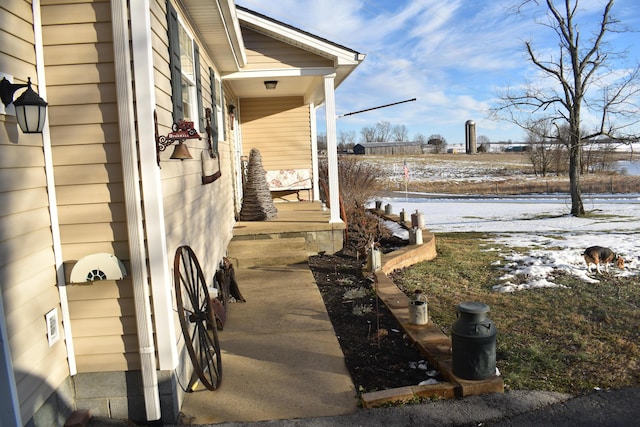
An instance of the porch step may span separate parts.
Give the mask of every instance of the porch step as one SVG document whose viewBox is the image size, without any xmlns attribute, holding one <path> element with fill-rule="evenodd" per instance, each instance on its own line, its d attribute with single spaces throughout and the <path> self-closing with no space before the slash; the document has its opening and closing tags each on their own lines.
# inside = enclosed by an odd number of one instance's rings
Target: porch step
<svg viewBox="0 0 640 427">
<path fill-rule="evenodd" d="M 239 239 L 233 238 L 228 247 L 228 257 L 233 263 L 236 268 L 250 268 L 255 267 L 285 265 L 306 262 L 310 254 L 308 251 L 305 237 L 282 237 L 278 235 L 274 236 L 266 237 L 258 235 L 257 238 L 246 238 L 250 236 Z"/>
</svg>

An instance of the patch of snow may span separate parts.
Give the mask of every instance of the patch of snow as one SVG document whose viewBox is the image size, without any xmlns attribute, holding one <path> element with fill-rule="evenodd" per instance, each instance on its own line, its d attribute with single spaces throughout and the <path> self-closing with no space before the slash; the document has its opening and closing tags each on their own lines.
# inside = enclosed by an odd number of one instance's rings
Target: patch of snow
<svg viewBox="0 0 640 427">
<path fill-rule="evenodd" d="M 597 215 L 581 218 L 570 216 L 570 201 L 564 196 L 524 196 L 496 198 L 428 196 L 414 193 L 399 197 L 382 199 L 384 205 L 391 204 L 393 213 L 399 213 L 403 208 L 408 219 L 411 213 L 419 212 L 424 214 L 426 228 L 433 232 L 481 232 L 487 234 L 486 251 L 500 251 L 502 259 L 498 266 L 504 271 L 500 284 L 493 287 L 496 292 L 508 292 L 545 287 L 555 287 L 562 286 L 554 282 L 554 274 L 560 271 L 570 274 L 588 283 L 599 283 L 599 275 L 594 271 L 589 275 L 582 254 L 587 247 L 596 245 L 609 247 L 625 259 L 625 271 L 611 265 L 608 274 L 618 277 L 636 276 L 640 267 L 640 258 L 637 254 L 640 237 L 640 195 L 601 195 L 584 197 L 583 202 L 587 210 Z M 404 239 L 408 239 L 408 231 L 396 224 L 388 223 L 393 233 Z"/>
</svg>

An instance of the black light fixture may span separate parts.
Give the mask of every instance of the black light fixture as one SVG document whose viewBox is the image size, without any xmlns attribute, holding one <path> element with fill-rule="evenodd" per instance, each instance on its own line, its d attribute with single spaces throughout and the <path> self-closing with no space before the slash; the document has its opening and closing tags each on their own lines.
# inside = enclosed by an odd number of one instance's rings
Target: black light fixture
<svg viewBox="0 0 640 427">
<path fill-rule="evenodd" d="M 29 76 L 27 84 L 13 84 L 4 77 L 0 82 L 0 97 L 5 107 L 13 103 L 15 110 L 18 123 L 23 133 L 41 133 L 44 127 L 46 116 L 46 108 L 48 103 L 41 98 L 31 87 L 31 82 Z M 13 98 L 14 94 L 17 90 L 26 87 L 27 88 L 14 102 Z"/>
<path fill-rule="evenodd" d="M 264 81 L 265 88 L 268 90 L 275 90 L 278 83 L 278 81 L 276 80 L 267 80 L 269 81 Z"/>
</svg>

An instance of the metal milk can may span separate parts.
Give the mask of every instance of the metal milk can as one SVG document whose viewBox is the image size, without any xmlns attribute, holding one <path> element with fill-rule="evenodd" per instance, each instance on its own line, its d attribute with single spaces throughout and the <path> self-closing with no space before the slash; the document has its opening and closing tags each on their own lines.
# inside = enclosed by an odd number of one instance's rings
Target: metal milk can
<svg viewBox="0 0 640 427">
<path fill-rule="evenodd" d="M 413 214 L 411 214 L 411 218 L 412 228 L 413 228 L 425 229 L 424 214 L 418 210 Z"/>
<path fill-rule="evenodd" d="M 367 260 L 366 271 L 372 272 L 376 272 L 382 268 L 381 257 L 381 251 L 373 247 L 371 247 L 367 252 Z"/>
<path fill-rule="evenodd" d="M 451 331 L 452 347 L 452 373 L 462 379 L 475 380 L 485 379 L 496 374 L 496 338 L 497 330 L 492 320 L 487 317 L 490 307 L 484 303 L 476 302 L 463 302 L 457 306 L 457 320 L 453 323 Z"/>
<path fill-rule="evenodd" d="M 428 308 L 427 297 L 419 289 L 415 291 L 413 299 L 409 301 L 409 323 L 416 325 L 426 325 L 428 322 Z"/>
<path fill-rule="evenodd" d="M 419 245 L 423 244 L 423 240 L 422 229 L 416 227 L 410 230 L 409 231 L 409 244 L 414 245 Z"/>
</svg>

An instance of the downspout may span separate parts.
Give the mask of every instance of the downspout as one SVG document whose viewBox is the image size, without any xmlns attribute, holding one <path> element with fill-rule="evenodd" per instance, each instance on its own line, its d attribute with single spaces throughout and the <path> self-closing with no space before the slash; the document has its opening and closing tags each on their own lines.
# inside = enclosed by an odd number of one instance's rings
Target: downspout
<svg viewBox="0 0 640 427">
<path fill-rule="evenodd" d="M 338 176 L 337 155 L 336 119 L 335 106 L 335 87 L 334 83 L 336 74 L 324 76 L 325 111 L 326 119 L 327 145 L 327 156 L 328 168 L 329 190 L 330 218 L 330 223 L 339 223 L 343 222 L 340 217 L 339 184 Z"/>
<path fill-rule="evenodd" d="M 317 128 L 316 110 L 315 105 L 312 101 L 309 106 L 310 112 L 311 139 L 312 159 L 312 177 L 313 181 L 312 184 L 313 190 L 312 197 L 312 201 L 316 201 L 320 200 L 319 191 L 319 178 L 318 173 L 319 169 L 318 160 Z"/>
<path fill-rule="evenodd" d="M 128 20 L 126 0 L 111 0 L 112 9 L 113 40 L 120 139 L 129 249 L 130 255 L 132 285 L 133 285 L 139 348 L 146 415 L 148 421 L 160 420 L 161 412 L 156 367 L 156 360 L 151 319 L 152 314 L 149 300 L 148 279 L 146 268 L 146 253 L 144 245 L 143 217 L 139 186 L 138 161 L 135 133 L 135 121 L 133 107 L 133 92 L 131 87 L 132 79 L 130 68 L 131 64 L 129 45 Z"/>
<path fill-rule="evenodd" d="M 48 116 L 42 133 L 45 170 L 46 179 L 54 258 L 56 268 L 57 284 L 60 299 L 62 319 L 70 376 L 77 375 L 77 370 L 71 325 L 65 275 L 64 271 L 57 203 L 52 155 L 51 140 Z M 32 6 L 36 63 L 36 71 L 38 78 L 38 92 L 43 99 L 47 99 L 42 32 L 42 23 L 40 9 L 40 0 L 33 0 Z"/>
</svg>

